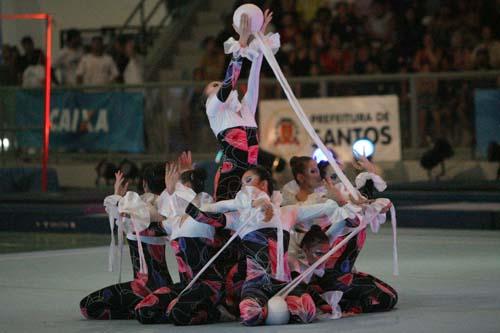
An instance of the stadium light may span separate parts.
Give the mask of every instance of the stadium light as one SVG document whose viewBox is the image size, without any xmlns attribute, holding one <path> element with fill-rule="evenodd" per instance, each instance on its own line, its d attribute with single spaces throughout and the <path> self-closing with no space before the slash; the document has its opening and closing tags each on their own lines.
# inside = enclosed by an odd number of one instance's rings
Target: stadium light
<svg viewBox="0 0 500 333">
<path fill-rule="evenodd" d="M 375 151 L 375 144 L 370 140 L 365 138 L 361 138 L 361 139 L 356 140 L 352 146 L 352 148 L 353 154 L 356 159 L 358 159 L 362 156 L 369 158 L 373 157 L 373 155 Z"/>
</svg>

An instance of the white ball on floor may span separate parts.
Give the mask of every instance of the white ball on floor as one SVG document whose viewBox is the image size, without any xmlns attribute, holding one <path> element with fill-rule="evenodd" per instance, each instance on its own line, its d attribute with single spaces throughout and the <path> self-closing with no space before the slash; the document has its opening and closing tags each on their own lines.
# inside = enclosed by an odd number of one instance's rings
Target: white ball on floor
<svg viewBox="0 0 500 333">
<path fill-rule="evenodd" d="M 250 29 L 252 33 L 254 33 L 260 30 L 264 22 L 264 18 L 262 10 L 257 6 L 253 4 L 244 4 L 236 9 L 233 15 L 233 24 L 239 29 L 240 25 L 241 15 L 243 14 L 247 14 L 251 21 L 251 25 Z"/>
<path fill-rule="evenodd" d="M 289 313 L 287 304 L 284 298 L 279 296 L 274 296 L 269 300 L 267 305 L 268 311 L 267 317 L 265 321 L 266 325 L 280 325 L 287 324 L 289 321 L 290 313 Z"/>
</svg>

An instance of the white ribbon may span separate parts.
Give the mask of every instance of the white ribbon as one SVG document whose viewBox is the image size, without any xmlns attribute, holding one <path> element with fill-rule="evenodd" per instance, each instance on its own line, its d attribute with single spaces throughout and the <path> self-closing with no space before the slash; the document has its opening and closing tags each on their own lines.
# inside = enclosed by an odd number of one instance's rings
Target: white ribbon
<svg viewBox="0 0 500 333">
<path fill-rule="evenodd" d="M 340 319 L 342 316 L 342 312 L 340 307 L 338 303 L 339 303 L 343 295 L 343 292 L 339 291 L 329 291 L 322 294 L 321 295 L 322 298 L 331 306 L 332 312 L 330 313 L 325 313 L 319 316 L 319 319 Z"/>
<path fill-rule="evenodd" d="M 107 211 L 109 220 L 110 232 L 111 236 L 109 248 L 108 253 L 108 271 L 111 272 L 113 271 L 114 262 L 115 258 L 116 246 L 114 234 L 115 217 L 119 216 L 118 215 L 118 210 L 116 206 L 112 207 L 110 207 L 106 206 L 105 210 Z"/>
<path fill-rule="evenodd" d="M 277 233 L 277 241 L 276 266 L 276 279 L 280 281 L 287 281 L 288 277 L 285 272 L 284 265 L 284 238 L 283 227 L 281 219 L 281 212 L 280 208 L 283 198 L 279 191 L 274 191 L 272 195 L 271 200 L 273 207 L 273 218 L 276 218 L 278 222 Z"/>
<path fill-rule="evenodd" d="M 391 221 L 393 233 L 393 275 L 395 276 L 399 276 L 398 254 L 397 247 L 397 227 L 396 216 L 395 207 L 392 205 L 390 209 L 391 217 Z"/>
<path fill-rule="evenodd" d="M 122 216 L 118 215 L 118 221 L 117 219 L 118 229 L 118 236 L 119 256 L 119 272 L 118 283 L 121 283 L 122 279 L 122 271 L 123 257 L 124 237 L 124 232 L 123 223 L 120 222 Z"/>
<path fill-rule="evenodd" d="M 257 41 L 260 49 L 263 53 L 270 66 L 283 89 L 293 110 L 294 110 L 297 116 L 308 133 L 314 142 L 322 151 L 325 156 L 327 156 L 329 162 L 341 181 L 346 187 L 353 198 L 358 199 L 359 197 L 357 192 L 342 171 L 335 161 L 333 157 L 319 137 L 310 123 L 302 108 L 282 72 L 272 52 L 268 47 L 262 33 L 258 32 L 255 35 Z"/>
<path fill-rule="evenodd" d="M 110 195 L 105 198 L 103 204 L 108 215 L 110 230 L 111 237 L 110 242 L 108 253 L 108 271 L 112 272 L 114 267 L 117 248 L 114 233 L 114 228 L 115 222 L 119 217 L 118 206 L 117 208 L 118 203 L 122 196 L 116 195 Z"/>
<path fill-rule="evenodd" d="M 385 208 L 390 205 L 391 220 L 393 239 L 393 275 L 398 277 L 399 273 L 398 259 L 397 244 L 397 229 L 396 214 L 394 206 L 389 199 L 383 198 L 378 198 L 365 209 L 365 219 L 370 225 L 372 232 L 378 233 L 381 224 L 384 224 L 386 221 L 386 214 L 382 214 L 381 211 Z"/>
<path fill-rule="evenodd" d="M 224 53 L 227 54 L 239 55 L 253 61 L 258 57 L 261 51 L 257 42 L 253 40 L 248 47 L 241 47 L 240 42 L 231 37 L 224 42 Z M 276 54 L 280 47 L 280 37 L 279 33 L 268 33 L 263 39 L 267 47 L 268 47 L 272 50 L 273 54 Z"/>
<path fill-rule="evenodd" d="M 269 33 L 262 37 L 263 42 L 272 52 L 274 56 L 278 51 L 281 45 L 279 33 L 275 33 L 269 32 Z M 259 43 L 255 40 L 253 40 L 250 44 L 250 49 L 251 49 L 259 53 L 263 51 L 260 48 Z"/>
<path fill-rule="evenodd" d="M 150 215 L 147 203 L 142 200 L 138 194 L 134 192 L 128 191 L 124 197 L 119 201 L 118 210 L 120 214 L 125 214 L 129 215 L 133 230 L 135 233 L 137 238 L 139 255 L 140 267 L 140 272 L 147 275 L 147 266 L 145 260 L 141 239 L 140 232 L 144 230 L 149 226 L 150 222 Z"/>
</svg>

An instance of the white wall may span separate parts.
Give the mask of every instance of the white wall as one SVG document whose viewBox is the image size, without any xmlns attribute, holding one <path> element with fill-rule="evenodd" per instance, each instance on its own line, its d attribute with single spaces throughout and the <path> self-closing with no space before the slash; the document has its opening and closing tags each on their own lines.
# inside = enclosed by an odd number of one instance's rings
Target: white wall
<svg viewBox="0 0 500 333">
<path fill-rule="evenodd" d="M 45 12 L 53 15 L 54 19 L 53 45 L 53 53 L 56 55 L 59 49 L 59 31 L 70 28 L 84 29 L 82 28 L 99 28 L 103 26 L 121 26 L 139 2 L 139 0 L 0 0 L 0 11 L 4 14 L 14 13 Z M 35 41 L 36 47 L 40 47 L 45 43 L 43 35 L 44 31 L 44 26 L 42 22 L 26 21 L 21 22 L 17 21 L 11 22 L 5 21 L 0 23 L 2 28 L 2 35 L 3 43 L 15 44 L 25 35 L 31 35 Z M 146 1 L 146 14 L 156 1 Z"/>
<path fill-rule="evenodd" d="M 0 21 L 2 33 L 2 43 L 5 43 L 18 46 L 20 51 L 22 52 L 20 45 L 20 41 L 23 36 L 29 35 L 34 39 L 36 47 L 40 47 L 44 42 L 44 30 L 45 26 L 42 21 L 30 20 L 2 20 Z M 24 0 L 20 1 L 10 0 L 0 0 L 0 12 L 3 14 L 14 14 L 27 13 L 40 12 L 40 0 Z"/>
</svg>

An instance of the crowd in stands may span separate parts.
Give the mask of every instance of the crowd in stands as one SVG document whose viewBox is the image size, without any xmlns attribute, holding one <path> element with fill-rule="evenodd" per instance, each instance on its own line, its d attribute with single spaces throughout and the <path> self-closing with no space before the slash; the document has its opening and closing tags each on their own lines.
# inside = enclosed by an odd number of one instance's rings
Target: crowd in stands
<svg viewBox="0 0 500 333">
<path fill-rule="evenodd" d="M 500 69 L 500 0 L 310 0 L 262 0 L 252 2 L 264 8 L 270 8 L 274 11 L 273 30 L 280 33 L 282 46 L 277 56 L 285 76 L 292 77 L 335 75 L 444 72 L 456 72 Z M 472 139 L 473 105 L 472 90 L 476 86 L 496 87 L 500 82 L 458 81 L 453 82 L 427 78 L 417 80 L 419 135 L 424 146 L 428 139 L 443 135 L 458 144 L 470 145 Z M 402 122 L 408 124 L 410 103 L 409 82 L 399 83 L 327 84 L 326 95 L 331 96 L 395 93 L 399 95 Z M 231 15 L 226 18 L 224 29 L 215 37 L 207 37 L 205 53 L 197 71 L 204 70 L 202 77 L 208 80 L 220 79 L 225 68 L 219 57 L 224 40 L 233 35 L 232 19 Z M 295 84 L 294 89 L 298 97 L 318 97 L 322 95 L 318 84 Z M 263 90 L 273 98 L 282 93 L 278 88 Z M 235 7 L 249 1 L 237 1 Z M 267 74 L 273 76 L 268 67 Z"/>
<path fill-rule="evenodd" d="M 279 60 L 286 75 L 295 76 L 366 74 L 408 72 L 439 72 L 500 69 L 500 0 L 469 1 L 465 0 L 326 0 L 264 0 L 256 1 L 263 8 L 271 8 L 275 16 L 273 30 L 280 33 L 282 45 Z M 211 37 L 207 38 L 207 45 L 221 47 L 224 39 L 232 35 L 231 17 L 229 16 L 225 27 L 216 38 Z M 223 67 L 218 59 L 213 59 L 207 68 L 206 62 L 201 62 L 200 67 L 206 69 L 207 80 L 219 77 Z M 217 53 L 207 46 L 205 58 L 210 58 L 210 53 Z M 249 1 L 238 1 L 236 6 Z"/>
<path fill-rule="evenodd" d="M 243 1 L 235 1 L 234 8 L 246 2 L 252 2 L 263 8 L 270 8 L 274 13 L 273 26 L 269 29 L 280 33 L 282 46 L 277 56 L 285 76 L 289 77 L 402 73 L 455 72 L 483 70 L 500 70 L 500 0 L 265 0 Z M 58 51 L 53 59 L 54 83 L 65 86 L 90 85 L 103 85 L 111 83 L 139 84 L 143 82 L 143 57 L 138 53 L 134 37 L 117 38 L 105 46 L 101 37 L 96 36 L 84 47 L 78 30 L 67 32 L 64 48 Z M 500 80 L 440 80 L 429 77 L 416 79 L 416 90 L 418 110 L 419 136 L 424 146 L 426 139 L 444 135 L 457 144 L 471 145 L 473 138 L 473 88 L 497 88 Z M 22 54 L 15 46 L 3 45 L 0 69 L 0 84 L 42 88 L 45 74 L 43 52 L 36 48 L 30 36 L 21 40 Z M 395 94 L 399 96 L 402 126 L 410 123 L 410 81 L 384 82 L 373 81 L 360 83 L 328 83 L 325 87 L 315 82 L 292 85 L 298 97 L 338 96 L 376 94 Z M 222 79 L 228 59 L 222 51 L 223 42 L 234 34 L 231 13 L 221 23 L 222 29 L 217 36 L 209 36 L 200 44 L 204 52 L 198 64 L 194 64 L 193 79 L 197 81 Z M 192 123 L 191 115 L 198 115 L 200 89 L 194 86 L 187 95 L 188 106 L 184 122 Z M 268 98 L 283 97 L 279 84 L 262 90 L 261 97 Z M 264 64 L 262 75 L 272 77 L 271 69 Z M 402 139 L 407 145 L 409 138 L 406 131 Z"/>
<path fill-rule="evenodd" d="M 143 82 L 143 58 L 137 51 L 136 43 L 133 37 L 122 37 L 118 38 L 106 48 L 100 35 L 92 37 L 89 45 L 82 45 L 81 33 L 77 30 L 68 30 L 64 47 L 57 52 L 52 62 L 53 84 L 65 86 L 88 85 L 104 85 L 114 83 L 139 84 Z M 24 36 L 21 41 L 23 51 L 22 55 L 16 46 L 6 44 L 2 46 L 1 85 L 21 85 L 27 88 L 38 88 L 43 87 L 45 78 L 45 56 L 43 51 L 35 47 L 33 39 L 29 36 Z"/>
</svg>

